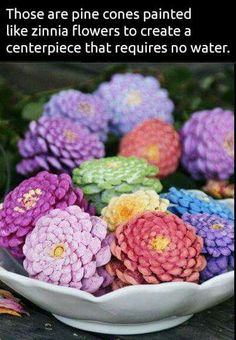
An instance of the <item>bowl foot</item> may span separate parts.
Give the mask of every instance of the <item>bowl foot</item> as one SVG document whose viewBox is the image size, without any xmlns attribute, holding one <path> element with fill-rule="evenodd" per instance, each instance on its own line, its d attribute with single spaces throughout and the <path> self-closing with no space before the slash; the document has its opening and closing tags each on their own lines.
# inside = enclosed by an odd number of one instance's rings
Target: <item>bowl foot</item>
<svg viewBox="0 0 236 340">
<path fill-rule="evenodd" d="M 86 320 L 80 320 L 67 318 L 53 314 L 55 318 L 64 323 L 70 326 L 83 330 L 87 331 L 107 334 L 126 335 L 142 334 L 147 333 L 159 331 L 174 327 L 181 324 L 191 318 L 194 315 L 190 315 L 179 317 L 172 317 L 157 321 L 147 323 L 127 324 L 117 324 L 97 322 Z"/>
</svg>

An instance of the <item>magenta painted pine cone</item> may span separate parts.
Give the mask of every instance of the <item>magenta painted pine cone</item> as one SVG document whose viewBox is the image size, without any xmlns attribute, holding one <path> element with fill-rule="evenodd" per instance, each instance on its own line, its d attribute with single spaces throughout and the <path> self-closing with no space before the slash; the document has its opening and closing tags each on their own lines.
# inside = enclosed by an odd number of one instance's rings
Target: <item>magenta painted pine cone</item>
<svg viewBox="0 0 236 340">
<path fill-rule="evenodd" d="M 86 127 L 93 133 L 97 133 L 102 141 L 106 140 L 108 129 L 108 122 L 110 115 L 107 111 L 102 99 L 95 94 L 91 94 L 83 93 L 80 91 L 72 89 L 61 91 L 52 96 L 45 106 L 44 115 L 51 116 L 59 115 L 66 118 L 70 119 L 74 123 L 78 123 L 82 126 Z"/>
<path fill-rule="evenodd" d="M 19 258 L 23 258 L 22 248 L 27 234 L 32 231 L 38 219 L 53 209 L 58 208 L 64 208 L 71 205 L 78 205 L 85 211 L 91 214 L 95 214 L 95 209 L 89 205 L 83 194 L 81 189 L 73 187 L 71 177 L 66 174 L 57 175 L 44 171 L 37 174 L 35 177 L 25 180 L 5 197 L 2 209 L 0 209 L 0 246 L 9 249 L 14 256 Z"/>
<path fill-rule="evenodd" d="M 91 216 L 87 213 L 83 212 L 78 206 L 71 206 L 64 209 L 57 209 L 53 210 L 38 220 L 34 229 L 26 238 L 25 244 L 23 250 L 25 256 L 24 267 L 28 273 L 33 278 L 58 285 L 72 287 L 92 293 L 96 292 L 104 285 L 110 284 L 104 271 L 98 269 L 110 262 L 111 256 L 110 248 L 106 241 L 107 229 L 106 223 L 96 216 Z"/>
<path fill-rule="evenodd" d="M 197 283 L 199 280 L 199 272 L 205 268 L 206 264 L 205 258 L 201 254 L 203 243 L 202 238 L 196 235 L 195 229 L 189 225 L 184 223 L 181 219 L 174 215 L 163 212 L 146 212 L 139 215 L 135 218 L 121 225 L 116 229 L 115 238 L 111 245 L 111 251 L 115 258 L 106 267 L 109 273 L 115 277 L 113 289 L 126 285 L 143 284 L 157 284 L 162 282 L 181 281 L 193 282 Z"/>
<path fill-rule="evenodd" d="M 41 170 L 51 170 L 55 172 L 71 172 L 72 169 L 78 166 L 85 161 L 93 159 L 104 157 L 104 146 L 96 134 L 92 134 L 88 129 L 65 118 L 59 117 L 42 117 L 37 121 L 30 122 L 29 130 L 25 135 L 24 139 L 20 140 L 18 144 L 19 151 L 23 159 L 17 166 L 17 171 L 24 175 L 35 173 Z"/>
<path fill-rule="evenodd" d="M 215 108 L 216 109 L 196 112 L 192 115 L 190 119 L 186 122 L 181 131 L 181 137 L 183 149 L 182 156 L 182 164 L 187 171 L 191 174 L 194 179 L 217 179 L 224 180 L 229 178 L 234 172 L 234 116 L 232 111 Z"/>
</svg>

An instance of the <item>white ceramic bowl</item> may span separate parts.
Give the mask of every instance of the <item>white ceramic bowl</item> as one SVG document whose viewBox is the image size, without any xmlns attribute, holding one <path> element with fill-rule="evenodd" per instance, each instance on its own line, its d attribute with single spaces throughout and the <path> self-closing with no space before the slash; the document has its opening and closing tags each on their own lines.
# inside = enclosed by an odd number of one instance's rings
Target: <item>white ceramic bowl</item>
<svg viewBox="0 0 236 340">
<path fill-rule="evenodd" d="M 23 270 L 17 263 L 6 251 L 0 250 L 0 279 L 10 287 L 23 296 L 42 308 L 50 312 L 59 320 L 71 326 L 90 331 L 111 334 L 139 334 L 162 330 L 179 325 L 190 318 L 193 314 L 204 310 L 222 302 L 234 295 L 234 272 L 232 271 L 215 277 L 200 285 L 192 283 L 180 282 L 172 283 L 165 283 L 158 285 L 141 285 L 125 287 L 100 297 L 95 297 L 88 293 L 72 288 L 58 286 L 33 279 L 28 278 L 25 274 Z M 233 209 L 234 204 L 233 200 L 223 200 L 222 203 Z"/>
</svg>

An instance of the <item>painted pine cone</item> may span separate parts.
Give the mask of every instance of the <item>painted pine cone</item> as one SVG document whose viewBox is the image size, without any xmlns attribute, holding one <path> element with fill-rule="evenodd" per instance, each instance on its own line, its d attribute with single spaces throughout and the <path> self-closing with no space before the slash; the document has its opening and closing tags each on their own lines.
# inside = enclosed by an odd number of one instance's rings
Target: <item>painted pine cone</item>
<svg viewBox="0 0 236 340">
<path fill-rule="evenodd" d="M 110 261 L 111 254 L 109 245 L 103 243 L 106 237 L 107 231 L 107 227 L 106 223 L 96 216 L 91 216 L 87 213 L 83 212 L 78 206 L 71 206 L 64 209 L 57 209 L 53 210 L 38 220 L 33 231 L 27 236 L 23 250 L 25 256 L 24 267 L 31 277 L 47 282 L 59 285 L 77 288 L 91 293 L 95 293 L 102 287 L 105 277 L 102 271 L 98 272 L 98 268 L 103 266 Z"/>
<path fill-rule="evenodd" d="M 198 235 L 202 237 L 203 241 L 203 247 L 202 254 L 208 254 L 214 257 L 225 256 L 230 256 L 234 251 L 234 225 L 232 221 L 222 218 L 215 214 L 211 215 L 207 214 L 187 214 L 182 215 L 182 219 L 187 223 L 188 223 L 195 228 Z"/>
<path fill-rule="evenodd" d="M 169 99 L 167 90 L 161 89 L 159 81 L 155 78 L 150 76 L 146 77 L 140 74 L 133 74 L 127 73 L 125 74 L 115 74 L 109 82 L 105 82 L 101 84 L 96 92 L 104 101 L 108 111 L 111 111 L 111 130 L 118 135 L 124 135 L 137 125 L 146 119 L 151 118 L 158 118 L 166 122 L 173 123 L 173 119 L 172 112 L 174 108 L 173 102 Z"/>
<path fill-rule="evenodd" d="M 162 178 L 174 172 L 178 166 L 181 154 L 181 150 L 179 134 L 177 132 L 171 125 L 158 119 L 149 119 L 140 124 L 123 137 L 120 144 L 120 155 L 128 157 L 129 156 L 134 156 L 146 159 L 150 164 L 155 165 L 159 168 L 158 177 Z"/>
<path fill-rule="evenodd" d="M 112 289 L 116 289 L 118 286 L 140 284 L 157 284 L 163 282 L 180 281 L 195 282 L 199 282 L 199 272 L 205 268 L 206 264 L 205 258 L 201 254 L 203 243 L 202 237 L 196 235 L 195 229 L 189 225 L 185 223 L 175 215 L 162 212 L 146 212 L 121 225 L 115 230 L 115 239 L 111 245 L 111 251 L 115 258 L 106 267 L 109 273 L 120 280 L 116 279 Z"/>
<path fill-rule="evenodd" d="M 109 203 L 108 206 L 104 207 L 101 213 L 102 218 L 107 222 L 108 228 L 110 231 L 114 231 L 120 224 L 126 222 L 140 213 L 147 211 L 166 211 L 169 201 L 161 198 L 155 191 L 151 190 L 140 190 L 130 194 L 123 194 L 120 196 L 112 198 Z"/>
<path fill-rule="evenodd" d="M 229 181 L 225 180 L 208 180 L 205 186 L 202 188 L 204 192 L 205 192 L 216 198 L 222 199 L 225 198 L 233 198 L 234 196 L 234 183 L 229 183 Z"/>
<path fill-rule="evenodd" d="M 182 217 L 184 213 L 196 214 L 201 213 L 206 213 L 211 215 L 214 214 L 218 215 L 223 218 L 229 219 L 230 221 L 234 220 L 234 216 L 231 210 L 226 206 L 218 202 L 204 193 L 200 194 L 183 189 L 178 189 L 172 186 L 167 193 L 160 195 L 164 198 L 168 199 L 171 204 L 168 208 L 168 210 L 181 217 Z"/>
<path fill-rule="evenodd" d="M 73 187 L 71 178 L 68 174 L 55 175 L 44 171 L 37 174 L 35 177 L 25 180 L 5 197 L 2 208 L 0 211 L 0 246 L 9 249 L 14 256 L 18 258 L 23 258 L 22 248 L 27 234 L 33 230 L 38 219 L 53 209 L 58 208 L 64 208 L 74 204 L 79 206 L 85 211 L 93 215 L 95 214 L 95 209 L 89 205 L 87 201 L 84 197 L 81 189 Z"/>
<path fill-rule="evenodd" d="M 88 129 L 77 124 L 73 123 L 69 120 L 61 117 L 42 117 L 37 121 L 30 122 L 29 130 L 25 135 L 24 139 L 20 140 L 18 144 L 19 151 L 23 158 L 23 159 L 17 166 L 17 171 L 24 175 L 35 173 L 41 170 L 50 170 L 60 172 L 71 172 L 71 170 L 86 160 L 104 157 L 104 146 L 96 134 L 91 134 Z"/>
<path fill-rule="evenodd" d="M 93 133 L 98 134 L 101 140 L 104 141 L 106 140 L 108 131 L 108 123 L 110 116 L 104 105 L 103 100 L 99 96 L 92 94 L 86 94 L 74 89 L 65 90 L 58 93 L 54 94 L 46 104 L 44 108 L 44 115 L 49 116 L 53 116 L 58 115 L 70 119 L 73 123 L 77 123 L 89 129 Z"/>
<path fill-rule="evenodd" d="M 117 157 L 109 157 L 85 162 L 78 168 L 73 171 L 73 180 L 75 184 L 82 188 L 87 198 L 93 202 L 97 208 L 98 214 L 107 205 L 112 197 L 121 195 L 123 193 L 131 193 L 140 190 L 146 190 L 151 189 L 160 192 L 162 188 L 160 181 L 153 177 L 157 175 L 158 169 L 154 166 L 149 165 L 145 160 L 138 159 L 134 157 L 124 157 L 121 156 Z"/>
<path fill-rule="evenodd" d="M 230 266 L 229 257 L 221 255 L 222 256 L 216 257 L 215 257 L 207 255 L 206 258 L 207 264 L 206 268 L 202 271 L 200 275 L 201 277 L 201 281 L 203 282 L 216 276 L 224 273 L 232 269 Z"/>
<path fill-rule="evenodd" d="M 234 116 L 232 111 L 224 110 L 220 108 L 214 108 L 216 109 L 196 112 L 192 115 L 190 119 L 186 122 L 181 131 L 181 137 L 183 149 L 182 156 L 182 164 L 194 179 L 227 179 L 234 173 Z"/>
</svg>

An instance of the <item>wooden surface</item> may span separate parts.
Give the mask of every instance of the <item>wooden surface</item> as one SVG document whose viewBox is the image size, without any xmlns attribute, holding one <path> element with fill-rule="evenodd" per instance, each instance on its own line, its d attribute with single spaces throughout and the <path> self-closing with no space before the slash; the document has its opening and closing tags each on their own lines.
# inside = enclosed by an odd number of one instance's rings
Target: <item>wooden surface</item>
<svg viewBox="0 0 236 340">
<path fill-rule="evenodd" d="M 31 316 L 24 316 L 20 318 L 6 315 L 0 315 L 0 340 L 37 340 L 44 339 L 67 340 L 73 339 L 84 340 L 94 340 L 98 339 L 121 340 L 125 339 L 136 340 L 142 339 L 143 340 L 173 340 L 230 340 L 234 338 L 234 317 L 233 298 L 215 307 L 195 315 L 189 320 L 180 326 L 160 332 L 133 336 L 115 336 L 91 333 L 72 328 L 61 323 L 48 313 L 40 309 L 24 299 L 25 307 Z"/>
</svg>

